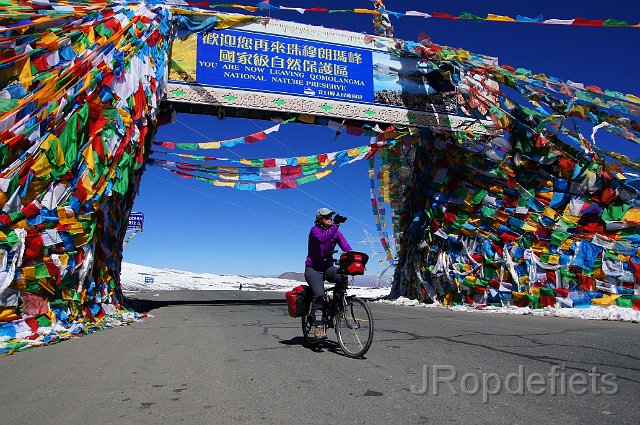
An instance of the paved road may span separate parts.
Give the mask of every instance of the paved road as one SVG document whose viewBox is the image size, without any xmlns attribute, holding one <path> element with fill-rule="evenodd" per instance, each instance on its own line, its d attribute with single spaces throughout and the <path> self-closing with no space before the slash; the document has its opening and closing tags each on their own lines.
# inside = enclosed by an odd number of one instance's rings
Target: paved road
<svg viewBox="0 0 640 425">
<path fill-rule="evenodd" d="M 287 317 L 282 293 L 257 292 L 183 291 L 140 294 L 153 316 L 143 322 L 0 358 L 0 417 L 3 424 L 123 424 L 332 423 L 408 423 L 554 423 L 573 424 L 596 423 L 637 423 L 640 395 L 639 324 L 599 322 L 555 318 L 466 313 L 372 304 L 376 333 L 372 347 L 365 359 L 356 360 L 344 357 L 334 345 L 317 352 L 302 345 L 299 320 Z M 435 371 L 441 379 L 457 374 L 450 383 L 438 382 L 436 395 L 431 384 L 422 392 L 425 373 L 429 384 Z M 593 369 L 616 376 L 595 376 Z M 568 394 L 571 386 L 584 395 Z M 558 377 L 550 380 L 553 369 Z M 601 394 L 617 390 L 615 395 Z"/>
</svg>

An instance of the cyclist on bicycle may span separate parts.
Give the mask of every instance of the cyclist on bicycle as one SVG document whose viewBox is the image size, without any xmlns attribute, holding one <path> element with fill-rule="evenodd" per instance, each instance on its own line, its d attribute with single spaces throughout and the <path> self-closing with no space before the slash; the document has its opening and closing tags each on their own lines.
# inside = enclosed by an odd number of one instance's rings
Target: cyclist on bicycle
<svg viewBox="0 0 640 425">
<path fill-rule="evenodd" d="M 314 334 L 317 340 L 326 338 L 326 332 L 322 323 L 322 317 L 324 286 L 324 280 L 337 285 L 345 284 L 347 280 L 347 275 L 339 274 L 332 257 L 337 243 L 344 252 L 353 250 L 338 227 L 347 219 L 339 215 L 333 216 L 335 212 L 327 208 L 321 208 L 316 212 L 315 224 L 310 230 L 308 242 L 308 255 L 305 262 L 305 279 L 312 290 L 313 296 L 311 310 L 315 328 Z"/>
</svg>

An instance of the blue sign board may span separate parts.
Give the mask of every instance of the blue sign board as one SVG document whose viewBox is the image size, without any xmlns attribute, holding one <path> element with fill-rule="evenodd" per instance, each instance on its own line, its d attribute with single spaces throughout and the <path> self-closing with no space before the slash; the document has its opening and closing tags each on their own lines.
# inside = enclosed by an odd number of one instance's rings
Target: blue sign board
<svg viewBox="0 0 640 425">
<path fill-rule="evenodd" d="M 140 212 L 131 212 L 128 221 L 127 230 L 131 230 L 142 231 L 143 229 L 144 214 Z"/>
<path fill-rule="evenodd" d="M 145 279 L 145 283 L 154 283 L 154 277 L 146 276 Z"/>
<path fill-rule="evenodd" d="M 196 83 L 231 88 L 248 89 L 363 103 L 372 103 L 374 99 L 373 51 L 355 47 L 317 42 L 312 40 L 302 39 L 236 30 L 224 30 L 208 33 L 198 33 L 196 68 Z"/>
</svg>

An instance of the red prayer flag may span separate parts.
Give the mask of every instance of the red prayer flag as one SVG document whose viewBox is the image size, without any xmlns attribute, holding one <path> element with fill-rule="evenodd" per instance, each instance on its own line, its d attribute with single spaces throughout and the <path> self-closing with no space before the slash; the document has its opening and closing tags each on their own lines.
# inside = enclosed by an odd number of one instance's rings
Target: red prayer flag
<svg viewBox="0 0 640 425">
<path fill-rule="evenodd" d="M 298 178 L 302 176 L 302 170 L 300 166 L 282 166 L 281 169 L 281 176 L 283 180 L 286 180 Z"/>
<path fill-rule="evenodd" d="M 266 134 L 262 131 L 257 133 L 247 136 L 244 137 L 246 143 L 249 144 L 266 139 Z"/>
<path fill-rule="evenodd" d="M 604 19 L 593 20 L 589 20 L 584 18 L 576 17 L 573 22 L 572 25 L 577 26 L 602 26 L 605 21 Z"/>
<path fill-rule="evenodd" d="M 297 185 L 296 180 L 283 180 L 279 182 L 276 182 L 276 189 L 283 189 L 296 188 Z"/>
<path fill-rule="evenodd" d="M 629 264 L 630 266 L 630 270 L 634 276 L 635 282 L 636 284 L 640 284 L 640 264 L 630 260 Z"/>
<path fill-rule="evenodd" d="M 456 20 L 459 18 L 457 17 L 449 14 L 437 12 L 431 12 L 430 15 L 434 18 L 444 18 L 449 19 Z"/>
</svg>

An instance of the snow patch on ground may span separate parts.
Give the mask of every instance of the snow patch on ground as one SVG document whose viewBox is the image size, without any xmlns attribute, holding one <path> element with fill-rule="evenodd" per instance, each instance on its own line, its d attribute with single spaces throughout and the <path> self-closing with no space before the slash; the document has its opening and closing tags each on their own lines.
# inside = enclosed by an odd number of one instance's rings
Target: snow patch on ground
<svg viewBox="0 0 640 425">
<path fill-rule="evenodd" d="M 422 308 L 429 308 L 446 309 L 452 311 L 457 311 L 481 313 L 490 313 L 520 315 L 548 316 L 570 318 L 593 320 L 603 320 L 633 322 L 640 322 L 640 312 L 632 309 L 615 306 L 609 306 L 605 307 L 597 306 L 592 306 L 588 308 L 558 308 L 546 307 L 542 309 L 532 309 L 528 307 L 523 307 L 507 306 L 503 307 L 487 306 L 445 306 L 441 304 L 426 304 L 404 297 L 400 297 L 395 300 L 380 300 L 376 302 L 402 306 L 410 306 Z"/>
</svg>

